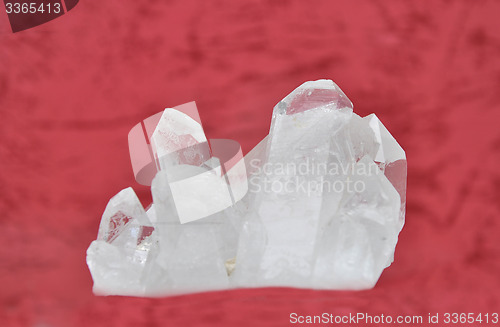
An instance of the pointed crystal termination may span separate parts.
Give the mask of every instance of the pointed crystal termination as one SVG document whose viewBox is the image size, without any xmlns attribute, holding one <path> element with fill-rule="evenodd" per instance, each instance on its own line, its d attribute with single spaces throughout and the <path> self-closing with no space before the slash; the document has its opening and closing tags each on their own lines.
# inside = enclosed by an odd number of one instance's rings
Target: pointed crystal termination
<svg viewBox="0 0 500 327">
<path fill-rule="evenodd" d="M 164 111 L 157 126 L 154 131 L 151 138 L 152 139 L 153 151 L 161 169 L 168 170 L 178 165 L 189 165 L 200 166 L 202 163 L 210 158 L 210 150 L 208 144 L 202 125 L 185 113 L 168 107 Z"/>
<path fill-rule="evenodd" d="M 165 110 L 152 136 L 152 145 L 160 170 L 151 184 L 153 204 L 145 211 L 131 188 L 123 190 L 110 200 L 102 218 L 97 239 L 87 250 L 87 262 L 94 281 L 94 293 L 106 295 L 160 296 L 241 287 L 284 286 L 306 288 L 354 290 L 374 287 L 384 269 L 392 263 L 399 233 L 404 225 L 406 196 L 406 154 L 374 113 L 363 118 L 353 113 L 352 103 L 331 80 L 305 82 L 275 106 L 269 135 L 264 139 L 242 160 L 220 142 L 210 150 L 200 122 L 185 113 Z"/>
<path fill-rule="evenodd" d="M 334 82 L 330 80 L 307 81 L 301 85 L 276 105 L 273 111 L 273 117 L 270 132 L 270 141 L 268 147 L 268 156 L 274 156 L 275 152 L 279 152 L 278 156 L 282 155 L 281 151 L 276 148 L 285 148 L 289 146 L 297 147 L 296 144 L 299 139 L 302 147 L 307 146 L 311 147 L 315 145 L 312 141 L 317 135 L 332 135 L 346 123 L 350 118 L 352 114 L 352 103 Z M 310 129 L 322 128 L 316 133 L 311 133 Z M 291 153 L 292 157 L 296 153 Z"/>
<path fill-rule="evenodd" d="M 123 190 L 110 200 L 102 218 L 97 240 L 93 241 L 87 251 L 87 262 L 94 281 L 94 293 L 108 295 L 145 295 L 151 282 L 155 283 L 149 276 L 149 271 L 155 267 L 154 261 L 158 253 L 158 235 L 144 210 L 135 193 L 130 187 Z"/>
<path fill-rule="evenodd" d="M 309 81 L 304 83 L 287 96 L 278 104 L 277 108 L 281 111 L 284 109 L 284 114 L 291 115 L 307 111 L 312 109 L 323 108 L 335 109 L 352 108 L 352 103 L 338 86 L 332 80 L 320 80 L 316 81 Z"/>
</svg>

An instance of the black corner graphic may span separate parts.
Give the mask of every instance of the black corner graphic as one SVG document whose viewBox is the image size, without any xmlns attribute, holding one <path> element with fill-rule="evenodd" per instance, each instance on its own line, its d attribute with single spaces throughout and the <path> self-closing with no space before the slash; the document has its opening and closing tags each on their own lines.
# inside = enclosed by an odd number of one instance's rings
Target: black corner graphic
<svg viewBox="0 0 500 327">
<path fill-rule="evenodd" d="M 13 33 L 19 32 L 43 24 L 63 15 L 73 8 L 78 4 L 79 0 L 3 0 L 5 7 Z"/>
</svg>

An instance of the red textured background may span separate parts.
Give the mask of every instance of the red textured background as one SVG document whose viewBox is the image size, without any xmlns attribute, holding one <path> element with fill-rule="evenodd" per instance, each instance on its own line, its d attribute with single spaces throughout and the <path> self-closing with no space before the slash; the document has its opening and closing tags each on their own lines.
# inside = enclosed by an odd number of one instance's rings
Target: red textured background
<svg viewBox="0 0 500 327">
<path fill-rule="evenodd" d="M 47 24 L 15 34 L 10 32 L 6 14 L 0 11 L 0 326 L 288 326 L 290 311 L 302 314 L 365 312 L 372 314 L 424 314 L 431 312 L 495 312 L 500 310 L 500 170 L 500 1 L 207 1 L 170 1 L 82 0 L 71 12 Z M 336 81 L 354 103 L 357 114 L 364 115 L 375 112 L 405 149 L 408 157 L 408 188 L 407 223 L 401 234 L 394 264 L 385 271 L 375 289 L 361 292 L 340 292 L 282 289 L 237 290 L 157 299 L 118 297 L 95 297 L 91 291 L 92 281 L 85 262 L 86 247 L 96 236 L 100 217 L 110 196 L 132 184 L 146 205 L 150 197 L 148 189 L 135 184 L 128 155 L 127 134 L 132 125 L 166 107 L 196 100 L 208 137 L 236 139 L 247 153 L 268 131 L 273 106 L 303 81 L 329 77 Z"/>
</svg>

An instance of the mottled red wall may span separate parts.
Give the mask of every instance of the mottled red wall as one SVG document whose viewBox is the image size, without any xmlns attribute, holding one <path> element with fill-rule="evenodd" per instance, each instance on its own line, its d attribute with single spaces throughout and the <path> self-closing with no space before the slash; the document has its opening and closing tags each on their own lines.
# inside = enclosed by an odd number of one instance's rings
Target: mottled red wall
<svg viewBox="0 0 500 327">
<path fill-rule="evenodd" d="M 499 309 L 500 271 L 500 175 L 499 171 L 500 149 L 500 1 L 168 1 L 82 0 L 71 12 L 42 26 L 12 34 L 5 13 L 0 12 L 0 326 L 257 326 L 287 326 L 290 312 L 307 314 L 361 312 L 392 314 L 426 314 L 430 312 L 491 312 Z M 196 99 L 208 138 L 235 138 L 247 153 L 268 131 L 273 106 L 300 83 L 321 77 L 335 80 L 355 104 L 355 111 L 363 116 L 374 111 L 406 150 L 409 165 L 407 223 L 401 235 L 394 265 L 387 269 L 374 290 L 359 292 L 335 292 L 283 289 L 240 290 L 161 299 L 107 298 L 91 295 L 92 280 L 85 264 L 85 249 L 96 235 L 100 217 L 110 196 L 132 184 L 145 204 L 150 200 L 148 189 L 135 184 L 128 155 L 127 133 L 137 122 L 165 108 Z"/>
</svg>

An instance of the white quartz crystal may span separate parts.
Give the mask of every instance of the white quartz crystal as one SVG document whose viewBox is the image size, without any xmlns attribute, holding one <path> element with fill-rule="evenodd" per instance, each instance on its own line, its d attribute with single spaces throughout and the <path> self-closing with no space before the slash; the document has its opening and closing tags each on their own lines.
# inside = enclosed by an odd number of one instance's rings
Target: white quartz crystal
<svg viewBox="0 0 500 327">
<path fill-rule="evenodd" d="M 371 288 L 375 285 L 383 270 L 392 263 L 398 235 L 404 225 L 406 186 L 406 153 L 374 114 L 362 118 L 352 112 L 352 104 L 339 87 L 330 80 L 305 82 L 275 106 L 269 135 L 241 160 L 228 166 L 211 154 L 201 124 L 174 109 L 166 109 L 153 135 L 153 144 L 160 170 L 152 182 L 153 204 L 145 211 L 131 188 L 125 189 L 111 199 L 103 215 L 97 240 L 92 243 L 87 252 L 87 262 L 94 281 L 94 293 L 105 295 L 157 296 L 241 287 L 282 286 L 306 288 L 351 290 Z"/>
<path fill-rule="evenodd" d="M 166 168 L 173 165 L 180 164 L 194 164 L 206 157 L 206 150 L 208 147 L 207 140 L 203 130 L 202 125 L 188 115 L 182 112 L 172 108 L 167 108 L 163 113 L 152 136 L 153 149 L 161 167 Z"/>
</svg>

